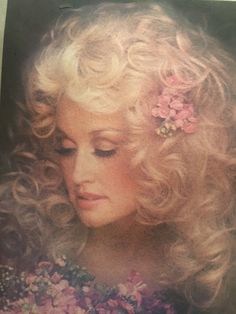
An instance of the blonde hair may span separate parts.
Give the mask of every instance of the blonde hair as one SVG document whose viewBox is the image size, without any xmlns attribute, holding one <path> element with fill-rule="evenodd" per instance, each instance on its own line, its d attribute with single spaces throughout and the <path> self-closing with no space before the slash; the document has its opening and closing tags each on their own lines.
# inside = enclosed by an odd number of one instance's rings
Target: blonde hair
<svg viewBox="0 0 236 314">
<path fill-rule="evenodd" d="M 27 95 L 24 109 L 28 114 L 32 130 L 29 135 L 33 140 L 38 139 L 35 149 L 36 160 L 32 165 L 31 177 L 44 192 L 44 201 L 39 201 L 40 211 L 46 213 L 58 227 L 56 239 L 60 239 L 60 248 L 54 245 L 53 239 L 47 254 L 55 255 L 61 253 L 67 247 L 76 247 L 77 242 L 74 231 L 79 221 L 68 202 L 57 166 L 53 160 L 52 144 L 54 140 L 56 106 L 63 94 L 77 102 L 87 110 L 105 112 L 121 109 L 126 110 L 128 122 L 130 127 L 127 148 L 133 152 L 132 166 L 136 169 L 140 188 L 137 220 L 144 224 L 165 225 L 172 237 L 164 258 L 166 266 L 159 283 L 167 287 L 175 287 L 183 292 L 191 302 L 207 307 L 212 305 L 221 296 L 232 267 L 234 250 L 233 235 L 235 228 L 235 199 L 234 195 L 235 157 L 235 89 L 233 76 L 236 68 L 234 62 L 215 40 L 209 37 L 200 29 L 195 29 L 181 17 L 177 16 L 171 9 L 153 3 L 114 4 L 106 3 L 96 6 L 86 7 L 70 12 L 68 16 L 62 16 L 48 34 L 44 36 L 41 49 L 35 57 L 26 74 L 28 78 L 26 83 Z M 159 93 L 168 83 L 169 75 L 175 75 L 181 82 L 180 89 L 188 92 L 197 114 L 199 123 L 197 132 L 190 135 L 180 132 L 167 139 L 162 139 L 156 135 L 150 113 Z M 40 165 L 40 171 L 36 170 L 35 164 Z M 21 155 L 27 154 L 21 149 Z M 54 177 L 48 184 L 49 177 Z"/>
</svg>

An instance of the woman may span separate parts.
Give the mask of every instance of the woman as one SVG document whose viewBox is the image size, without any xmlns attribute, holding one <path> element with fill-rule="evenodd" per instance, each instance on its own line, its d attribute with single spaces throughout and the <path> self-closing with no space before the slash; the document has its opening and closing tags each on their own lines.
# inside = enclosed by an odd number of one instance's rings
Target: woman
<svg viewBox="0 0 236 314">
<path fill-rule="evenodd" d="M 25 73 L 26 99 L 20 106 L 24 114 L 21 123 L 22 143 L 18 145 L 13 155 L 15 168 L 2 185 L 2 232 L 7 241 L 2 241 L 3 261 L 14 264 L 17 256 L 19 264 L 26 268 L 45 253 L 52 261 L 63 255 L 77 264 L 86 267 L 98 280 L 112 287 L 125 280 L 133 269 L 140 274 L 150 291 L 171 291 L 188 301 L 189 306 L 182 306 L 178 313 L 193 313 L 193 307 L 217 310 L 224 298 L 233 270 L 235 246 L 233 235 L 235 228 L 234 194 L 235 158 L 235 115 L 234 82 L 235 64 L 214 40 L 179 17 L 171 9 L 155 4 L 106 4 L 81 8 L 63 16 L 43 39 L 41 49 L 31 62 Z M 136 307 L 136 313 L 160 313 L 157 309 L 143 312 Z M 16 252 L 13 248 L 12 242 L 21 244 Z M 121 313 L 109 311 L 102 309 L 107 313 Z"/>
</svg>

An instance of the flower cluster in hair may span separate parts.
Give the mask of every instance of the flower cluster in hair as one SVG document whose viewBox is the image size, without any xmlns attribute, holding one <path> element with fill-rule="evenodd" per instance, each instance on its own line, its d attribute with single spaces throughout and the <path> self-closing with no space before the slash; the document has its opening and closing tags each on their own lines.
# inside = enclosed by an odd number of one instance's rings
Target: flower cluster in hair
<svg viewBox="0 0 236 314">
<path fill-rule="evenodd" d="M 156 130 L 157 134 L 163 137 L 167 137 L 171 136 L 179 129 L 187 133 L 194 133 L 197 128 L 197 119 L 195 115 L 194 106 L 187 98 L 187 92 L 182 91 L 177 87 L 181 86 L 181 82 L 174 75 L 167 78 L 168 87 L 164 87 L 161 93 L 158 97 L 157 103 L 152 109 L 151 113 L 154 118 L 157 118 L 160 125 Z"/>
<path fill-rule="evenodd" d="M 141 279 L 139 273 L 132 271 L 126 282 L 111 288 L 103 284 L 102 285 L 95 282 L 95 278 L 83 268 L 70 262 L 63 257 L 57 260 L 55 264 L 48 261 L 41 261 L 36 267 L 34 273 L 22 273 L 19 278 L 13 274 L 13 269 L 5 266 L 0 267 L 3 273 L 11 274 L 12 282 L 4 277 L 8 285 L 8 299 L 6 293 L 4 301 L 1 305 L 0 310 L 0 314 L 27 313 L 51 313 L 80 314 L 90 313 L 97 314 L 108 314 L 123 313 L 132 314 L 145 313 L 168 314 L 175 314 L 176 312 L 172 304 L 165 301 L 165 298 L 160 294 L 148 294 L 146 285 Z M 14 287 L 14 297 L 11 297 L 11 287 Z M 1 294 L 6 290 L 2 289 Z"/>
</svg>

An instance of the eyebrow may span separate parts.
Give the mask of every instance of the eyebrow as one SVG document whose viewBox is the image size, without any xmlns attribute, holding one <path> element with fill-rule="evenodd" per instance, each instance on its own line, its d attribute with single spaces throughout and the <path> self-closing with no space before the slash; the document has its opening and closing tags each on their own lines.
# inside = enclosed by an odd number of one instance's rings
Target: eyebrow
<svg viewBox="0 0 236 314">
<path fill-rule="evenodd" d="M 90 133 L 91 135 L 95 135 L 95 136 L 100 134 L 101 133 L 107 133 L 112 132 L 113 134 L 113 132 L 121 134 L 121 135 L 125 133 L 124 130 L 113 128 L 106 128 L 104 129 L 100 129 L 91 131 Z"/>
</svg>

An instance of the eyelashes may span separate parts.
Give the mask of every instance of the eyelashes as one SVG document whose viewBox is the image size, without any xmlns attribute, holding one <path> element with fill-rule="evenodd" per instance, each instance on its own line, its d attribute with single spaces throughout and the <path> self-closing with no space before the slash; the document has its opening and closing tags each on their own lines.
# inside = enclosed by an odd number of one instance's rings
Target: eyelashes
<svg viewBox="0 0 236 314">
<path fill-rule="evenodd" d="M 95 156 L 103 158 L 107 158 L 111 157 L 117 153 L 117 149 L 104 150 L 100 149 L 95 149 L 93 153 Z M 55 149 L 56 153 L 60 155 L 60 156 L 67 157 L 72 156 L 76 151 L 76 149 L 74 148 L 64 148 L 63 147 Z"/>
<path fill-rule="evenodd" d="M 72 155 L 75 151 L 75 149 L 73 148 L 64 148 L 63 147 L 55 149 L 55 152 L 60 155 L 62 156 L 66 156 L 64 157 Z"/>
<path fill-rule="evenodd" d="M 111 157 L 116 154 L 117 150 L 117 149 L 106 150 L 96 149 L 95 148 L 94 155 L 95 155 L 99 157 L 107 158 Z"/>
</svg>

